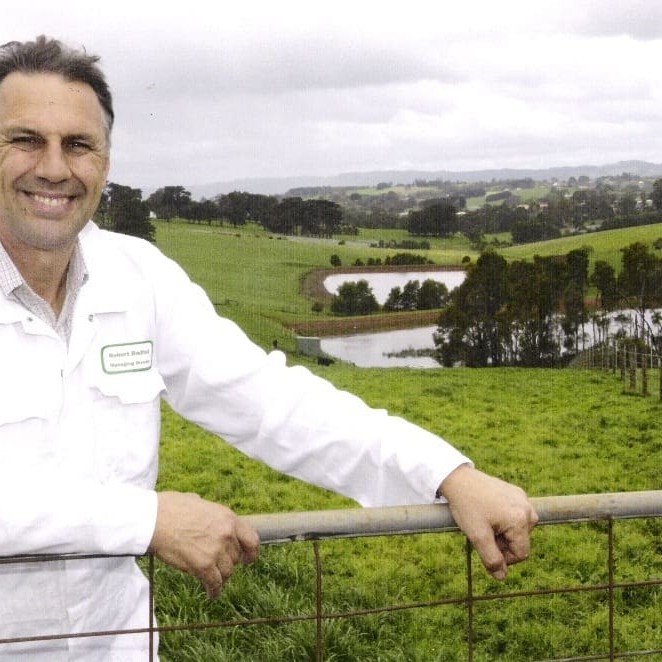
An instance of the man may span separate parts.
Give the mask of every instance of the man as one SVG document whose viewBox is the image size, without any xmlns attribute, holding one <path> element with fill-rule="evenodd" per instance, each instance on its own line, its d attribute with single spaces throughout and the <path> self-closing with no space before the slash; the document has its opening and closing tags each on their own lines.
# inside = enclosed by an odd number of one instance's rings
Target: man
<svg viewBox="0 0 662 662">
<path fill-rule="evenodd" d="M 136 555 L 150 550 L 164 561 L 199 578 L 214 599 L 238 562 L 252 562 L 258 553 L 258 534 L 228 509 L 190 494 L 156 491 L 160 397 L 185 417 L 223 437 L 242 451 L 282 471 L 352 497 L 366 506 L 432 502 L 438 494 L 447 499 L 457 522 L 471 540 L 487 569 L 499 580 L 505 577 L 508 565 L 526 559 L 536 516 L 522 490 L 475 470 L 469 460 L 443 440 L 403 420 L 373 409 L 299 367 L 286 367 L 282 352 L 263 353 L 232 322 L 218 317 L 205 294 L 153 246 L 135 238 L 101 231 L 90 221 L 106 181 L 113 116 L 112 99 L 95 57 L 65 47 L 42 36 L 34 42 L 13 42 L 0 48 L 0 439 L 0 555 L 69 552 Z M 148 590 L 144 578 L 131 557 L 0 565 L 0 638 L 148 627 Z M 119 635 L 0 646 L 12 660 L 25 652 L 30 660 L 143 660 L 148 641 L 145 635 Z"/>
</svg>

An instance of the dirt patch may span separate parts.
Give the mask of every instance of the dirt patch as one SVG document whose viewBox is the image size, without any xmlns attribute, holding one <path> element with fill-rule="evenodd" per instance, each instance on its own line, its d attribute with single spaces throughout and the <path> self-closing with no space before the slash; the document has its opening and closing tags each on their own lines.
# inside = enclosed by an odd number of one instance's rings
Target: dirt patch
<svg viewBox="0 0 662 662">
<path fill-rule="evenodd" d="M 439 309 L 430 311 L 415 311 L 408 313 L 397 313 L 360 316 L 334 319 L 330 318 L 319 320 L 291 323 L 286 326 L 299 335 L 306 336 L 333 336 L 405 329 L 433 325 L 437 323 L 439 316 Z"/>
</svg>

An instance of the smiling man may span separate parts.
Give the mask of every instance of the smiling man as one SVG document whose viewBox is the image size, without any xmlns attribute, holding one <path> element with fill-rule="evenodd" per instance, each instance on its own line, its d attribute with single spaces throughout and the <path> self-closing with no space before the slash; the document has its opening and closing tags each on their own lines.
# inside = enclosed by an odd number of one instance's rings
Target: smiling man
<svg viewBox="0 0 662 662">
<path fill-rule="evenodd" d="M 0 638 L 61 635 L 57 640 L 0 644 L 0 657 L 13 660 L 145 660 L 149 642 L 145 633 L 71 638 L 65 634 L 148 628 L 148 583 L 131 557 L 150 550 L 166 562 L 199 578 L 212 599 L 239 563 L 254 561 L 260 545 L 257 533 L 227 508 L 192 494 L 156 491 L 161 397 L 184 417 L 221 436 L 246 454 L 284 472 L 348 496 L 367 506 L 433 502 L 440 495 L 447 499 L 457 522 L 474 544 L 487 570 L 502 580 L 510 564 L 526 559 L 536 515 L 522 490 L 476 470 L 468 459 L 439 437 L 338 390 L 301 367 L 287 367 L 282 352 L 264 353 L 231 321 L 218 317 L 204 292 L 174 263 L 143 240 L 100 230 L 91 220 L 107 178 L 113 114 L 111 95 L 95 58 L 42 36 L 33 42 L 5 44 L 0 54 L 0 554 L 78 553 L 118 555 L 108 558 L 0 565 Z"/>
<path fill-rule="evenodd" d="M 101 106 L 92 88 L 86 84 L 64 81 L 59 74 L 14 72 L 7 76 L 0 87 L 0 185 L 2 192 L 0 199 L 0 240 L 33 290 L 50 304 L 55 314 L 59 314 L 64 300 L 66 268 L 71 258 L 78 235 L 94 212 L 105 184 L 109 166 L 109 128 Z M 54 279 L 57 272 L 63 277 Z"/>
</svg>

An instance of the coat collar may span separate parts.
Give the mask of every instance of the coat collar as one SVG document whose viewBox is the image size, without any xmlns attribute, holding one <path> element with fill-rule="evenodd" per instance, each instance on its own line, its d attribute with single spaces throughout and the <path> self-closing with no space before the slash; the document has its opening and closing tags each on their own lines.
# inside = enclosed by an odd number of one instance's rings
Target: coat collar
<svg viewBox="0 0 662 662">
<path fill-rule="evenodd" d="M 135 273 L 120 246 L 123 236 L 100 230 L 94 222 L 90 221 L 79 234 L 80 246 L 89 274 L 88 280 L 81 289 L 78 295 L 75 315 L 82 314 L 87 316 L 102 313 L 126 311 L 134 296 L 135 283 L 131 283 Z M 26 309 L 0 292 L 0 324 L 14 323 L 26 319 Z"/>
</svg>

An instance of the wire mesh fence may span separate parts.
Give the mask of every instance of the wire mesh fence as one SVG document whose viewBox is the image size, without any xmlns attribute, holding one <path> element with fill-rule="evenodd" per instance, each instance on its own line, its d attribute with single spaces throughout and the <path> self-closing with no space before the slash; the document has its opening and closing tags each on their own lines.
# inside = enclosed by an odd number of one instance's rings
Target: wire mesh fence
<svg viewBox="0 0 662 662">
<path fill-rule="evenodd" d="M 473 662 L 483 658 L 479 642 L 497 634 L 486 631 L 478 615 L 482 605 L 489 603 L 527 603 L 532 600 L 550 600 L 557 596 L 588 594 L 600 595 L 606 607 L 606 626 L 599 646 L 593 652 L 553 657 L 556 651 L 550 649 L 548 658 L 538 656 L 518 658 L 543 662 L 564 662 L 587 660 L 644 659 L 662 659 L 662 626 L 660 622 L 650 624 L 659 633 L 659 645 L 641 647 L 619 648 L 619 629 L 623 596 L 638 591 L 655 591 L 659 600 L 662 578 L 655 571 L 651 576 L 619 577 L 619 555 L 616 544 L 616 529 L 626 520 L 646 520 L 662 517 L 662 491 L 635 492 L 548 497 L 533 499 L 542 526 L 555 525 L 575 526 L 582 523 L 600 523 L 605 551 L 604 579 L 529 590 L 512 590 L 484 591 L 476 580 L 472 550 L 469 544 L 465 544 L 465 588 L 461 595 L 440 596 L 430 600 L 335 611 L 325 609 L 323 597 L 327 570 L 322 550 L 323 540 L 381 536 L 407 536 L 425 533 L 442 534 L 458 531 L 446 506 L 442 504 L 389 508 L 353 509 L 249 516 L 245 518 L 259 531 L 263 545 L 306 543 L 312 545 L 315 580 L 314 609 L 310 612 L 260 618 L 241 618 L 211 622 L 189 622 L 156 626 L 154 618 L 154 588 L 157 581 L 154 558 L 147 556 L 145 568 L 152 592 L 145 628 L 120 631 L 82 632 L 52 636 L 45 632 L 41 635 L 0 639 L 0 654 L 3 644 L 41 641 L 66 638 L 99 637 L 111 634 L 145 634 L 150 639 L 149 660 L 157 659 L 156 636 L 181 631 L 191 632 L 227 628 L 271 627 L 291 623 L 310 622 L 314 629 L 313 659 L 320 662 L 326 659 L 325 630 L 334 621 L 413 610 L 455 608 L 463 611 L 464 647 L 455 659 Z M 85 561 L 100 555 L 36 555 L 0 558 L 0 564 L 39 563 L 60 559 Z"/>
</svg>

